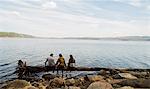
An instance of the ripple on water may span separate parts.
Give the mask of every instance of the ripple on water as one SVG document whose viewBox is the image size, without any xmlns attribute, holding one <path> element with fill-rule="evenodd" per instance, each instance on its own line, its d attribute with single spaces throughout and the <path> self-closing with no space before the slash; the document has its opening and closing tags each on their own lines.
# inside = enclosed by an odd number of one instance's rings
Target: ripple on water
<svg viewBox="0 0 150 89">
<path fill-rule="evenodd" d="M 27 61 L 27 65 L 44 65 L 45 59 L 50 53 L 54 53 L 54 55 L 57 59 L 59 53 L 63 54 L 67 63 L 69 54 L 73 54 L 76 60 L 78 66 L 99 67 L 111 67 L 116 68 L 120 67 L 125 68 L 150 68 L 150 42 L 146 42 L 128 41 L 109 41 L 89 40 L 74 40 L 44 39 L 19 39 L 21 40 L 15 39 L 7 39 L 3 40 L 0 40 L 0 41 L 4 41 L 0 43 L 0 77 L 6 78 L 11 78 L 12 76 L 10 75 L 15 69 L 17 62 L 18 59 L 22 59 L 23 61 Z"/>
</svg>

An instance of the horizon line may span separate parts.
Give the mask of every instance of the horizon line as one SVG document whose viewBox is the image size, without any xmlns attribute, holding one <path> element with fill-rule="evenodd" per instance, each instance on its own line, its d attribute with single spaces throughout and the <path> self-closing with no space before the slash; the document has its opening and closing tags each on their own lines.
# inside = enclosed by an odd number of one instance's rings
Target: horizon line
<svg viewBox="0 0 150 89">
<path fill-rule="evenodd" d="M 55 37 L 54 36 L 52 37 L 44 36 L 46 37 L 42 36 L 39 36 L 26 33 L 17 32 L 7 31 L 0 31 L 1 32 L 15 33 L 20 34 L 28 35 L 38 38 L 58 38 L 58 39 L 65 38 L 114 38 L 127 37 L 145 37 L 150 36 L 150 35 L 128 35 L 124 36 L 126 35 L 122 36 L 124 35 L 120 36 L 103 36 L 99 37 L 89 36 L 71 36 L 73 37 L 69 36 L 65 36 L 59 37 L 55 36 Z"/>
</svg>

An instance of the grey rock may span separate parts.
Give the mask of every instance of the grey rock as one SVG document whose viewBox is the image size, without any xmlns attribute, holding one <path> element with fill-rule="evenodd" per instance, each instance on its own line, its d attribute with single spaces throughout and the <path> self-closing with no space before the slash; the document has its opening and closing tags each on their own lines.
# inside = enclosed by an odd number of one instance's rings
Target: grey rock
<svg viewBox="0 0 150 89">
<path fill-rule="evenodd" d="M 122 78 L 129 79 L 136 79 L 138 78 L 134 76 L 129 73 L 119 73 L 119 74 Z"/>
<path fill-rule="evenodd" d="M 117 84 L 119 84 L 123 86 L 129 86 L 137 88 L 150 88 L 150 79 L 132 79 L 128 80 L 125 80 Z"/>
<path fill-rule="evenodd" d="M 57 77 L 59 77 L 53 74 L 45 74 L 41 77 L 44 78 L 46 80 L 50 80 L 56 78 Z"/>
</svg>

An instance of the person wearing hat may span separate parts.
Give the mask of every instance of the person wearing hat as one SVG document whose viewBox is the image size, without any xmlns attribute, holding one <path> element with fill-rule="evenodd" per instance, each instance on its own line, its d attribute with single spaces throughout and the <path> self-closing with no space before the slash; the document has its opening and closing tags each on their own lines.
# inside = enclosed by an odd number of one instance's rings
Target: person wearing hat
<svg viewBox="0 0 150 89">
<path fill-rule="evenodd" d="M 53 73 L 54 73 L 55 67 L 55 61 L 53 60 L 55 60 L 53 56 L 53 54 L 49 54 L 51 55 L 47 58 L 46 57 L 45 66 L 47 66 L 46 63 L 48 62 L 48 67 L 52 68 L 53 69 Z"/>
</svg>

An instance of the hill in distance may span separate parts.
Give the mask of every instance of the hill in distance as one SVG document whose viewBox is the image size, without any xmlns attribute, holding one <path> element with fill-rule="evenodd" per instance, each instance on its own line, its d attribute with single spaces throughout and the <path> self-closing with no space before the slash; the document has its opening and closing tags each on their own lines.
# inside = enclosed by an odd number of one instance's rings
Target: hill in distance
<svg viewBox="0 0 150 89">
<path fill-rule="evenodd" d="M 25 34 L 21 34 L 13 32 L 0 32 L 0 37 L 12 37 L 25 38 L 36 38 L 34 36 Z"/>
<path fill-rule="evenodd" d="M 64 37 L 60 38 L 52 37 L 38 37 L 30 35 L 17 33 L 13 32 L 0 32 L 0 37 L 7 37 L 14 38 L 12 37 L 16 38 L 14 37 L 21 38 L 32 38 L 47 39 L 73 39 L 71 40 L 75 39 L 90 40 L 113 40 L 128 41 L 150 41 L 150 36 L 130 36 L 116 37 L 101 37 L 103 38 L 99 37 L 95 38 L 91 37 Z"/>
</svg>

